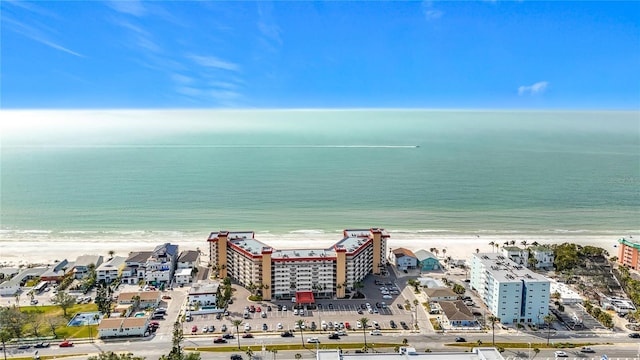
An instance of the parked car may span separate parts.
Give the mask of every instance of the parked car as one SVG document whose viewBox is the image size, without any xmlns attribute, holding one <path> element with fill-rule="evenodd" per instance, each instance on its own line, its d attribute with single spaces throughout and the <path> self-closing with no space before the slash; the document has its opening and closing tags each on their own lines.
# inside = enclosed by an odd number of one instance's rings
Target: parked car
<svg viewBox="0 0 640 360">
<path fill-rule="evenodd" d="M 244 326 L 244 331 L 250 331 L 251 329 L 251 325 L 249 323 L 245 323 Z"/>
<path fill-rule="evenodd" d="M 221 330 L 222 332 L 226 332 L 227 331 L 227 327 L 226 324 L 224 324 L 221 326 Z"/>
<path fill-rule="evenodd" d="M 73 347 L 73 343 L 67 340 L 65 340 L 59 344 L 59 347 Z"/>
<path fill-rule="evenodd" d="M 208 328 L 208 332 L 213 333 L 215 331 L 215 327 L 214 325 L 210 325 Z"/>
<path fill-rule="evenodd" d="M 265 323 L 262 324 L 262 329 L 263 331 L 267 331 L 268 329 L 268 325 Z"/>
<path fill-rule="evenodd" d="M 403 304 L 397 303 L 398 310 L 399 309 L 401 310 L 404 309 L 402 305 Z"/>
<path fill-rule="evenodd" d="M 192 334 L 193 333 L 197 332 L 198 328 L 196 325 L 194 325 L 191 330 Z"/>
<path fill-rule="evenodd" d="M 407 324 L 405 323 L 407 322 L 401 321 L 400 323 L 401 327 L 405 330 L 409 330 L 409 328 Z"/>
<path fill-rule="evenodd" d="M 266 312 L 262 312 L 261 314 L 261 318 L 266 318 L 267 317 L 267 313 Z"/>
<path fill-rule="evenodd" d="M 561 357 L 568 357 L 568 354 L 566 352 L 562 351 L 558 350 L 560 351 L 555 351 L 554 354 L 556 358 Z"/>
<path fill-rule="evenodd" d="M 262 311 L 261 307 L 258 306 L 256 309 L 256 312 L 261 312 Z"/>
<path fill-rule="evenodd" d="M 466 339 L 462 337 L 456 337 L 455 341 L 458 342 L 466 342 Z"/>
<path fill-rule="evenodd" d="M 396 329 L 397 327 L 397 325 L 394 320 L 390 320 L 390 326 L 392 329 Z"/>
<path fill-rule="evenodd" d="M 227 343 L 227 340 L 226 339 L 222 337 L 219 337 L 213 340 L 214 343 Z"/>
<path fill-rule="evenodd" d="M 35 343 L 34 348 L 47 348 L 51 345 L 50 344 L 49 342 L 40 342 L 36 344 Z"/>
</svg>

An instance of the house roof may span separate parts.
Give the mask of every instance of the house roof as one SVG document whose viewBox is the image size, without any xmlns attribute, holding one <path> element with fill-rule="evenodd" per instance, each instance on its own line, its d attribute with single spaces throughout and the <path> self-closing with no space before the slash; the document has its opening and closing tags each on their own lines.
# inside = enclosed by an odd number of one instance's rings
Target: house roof
<svg viewBox="0 0 640 360">
<path fill-rule="evenodd" d="M 169 243 L 165 243 L 155 247 L 153 251 L 153 256 L 158 257 L 170 256 L 171 257 L 176 256 L 178 252 L 178 245 L 173 245 Z"/>
<path fill-rule="evenodd" d="M 127 301 L 132 301 L 134 296 L 139 296 L 141 301 L 150 301 L 159 299 L 160 295 L 160 291 L 139 291 L 137 292 L 123 292 L 118 295 L 118 301 L 121 302 L 124 300 Z"/>
<path fill-rule="evenodd" d="M 194 262 L 198 260 L 199 256 L 199 252 L 195 250 L 185 250 L 187 251 L 182 251 L 178 259 L 179 262 Z"/>
<path fill-rule="evenodd" d="M 96 267 L 100 265 L 103 261 L 103 257 L 100 255 L 84 255 L 77 257 L 77 258 L 75 262 L 75 267 L 82 266 L 88 267 L 90 264 L 94 264 Z"/>
<path fill-rule="evenodd" d="M 132 317 L 128 318 L 106 318 L 101 320 L 98 327 L 99 330 L 115 329 L 124 328 L 128 328 L 143 327 L 147 324 L 148 318 L 146 317 Z"/>
<path fill-rule="evenodd" d="M 437 261 L 438 261 L 437 257 L 432 253 L 423 249 L 422 249 L 415 252 L 415 255 L 419 261 L 423 261 L 431 258 Z"/>
<path fill-rule="evenodd" d="M 448 288 L 428 288 L 424 290 L 426 291 L 425 292 L 430 298 L 435 297 L 448 297 L 453 296 L 457 297 L 457 295 L 452 289 Z"/>
<path fill-rule="evenodd" d="M 393 250 L 392 249 L 392 253 L 398 258 L 405 256 L 411 257 L 413 258 L 417 258 L 415 254 L 411 250 L 404 248 L 398 248 Z"/>
<path fill-rule="evenodd" d="M 152 254 L 152 252 L 150 251 L 140 251 L 136 252 L 131 252 L 126 260 L 127 263 L 135 262 L 138 263 L 145 263 Z"/>
<path fill-rule="evenodd" d="M 98 272 L 102 271 L 106 271 L 120 268 L 124 263 L 126 259 L 126 258 L 118 256 L 116 256 L 100 265 L 97 269 Z"/>
<path fill-rule="evenodd" d="M 475 318 L 469 309 L 462 300 L 457 300 L 455 301 L 442 301 L 438 302 L 446 316 L 451 322 L 452 320 L 465 321 L 463 320 L 471 321 L 475 320 Z"/>
</svg>

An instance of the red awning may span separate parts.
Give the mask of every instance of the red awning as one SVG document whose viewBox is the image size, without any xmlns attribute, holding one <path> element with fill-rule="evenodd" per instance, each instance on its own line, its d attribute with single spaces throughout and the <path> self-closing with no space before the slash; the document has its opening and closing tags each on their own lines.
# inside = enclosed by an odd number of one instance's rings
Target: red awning
<svg viewBox="0 0 640 360">
<path fill-rule="evenodd" d="M 315 302 L 313 292 L 309 291 L 300 291 L 296 292 L 296 302 L 300 304 L 310 304 Z"/>
</svg>

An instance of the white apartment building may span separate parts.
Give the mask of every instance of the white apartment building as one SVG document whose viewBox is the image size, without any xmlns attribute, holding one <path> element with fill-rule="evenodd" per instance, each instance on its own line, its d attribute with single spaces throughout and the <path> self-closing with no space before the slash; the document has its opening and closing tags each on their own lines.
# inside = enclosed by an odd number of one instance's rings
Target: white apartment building
<svg viewBox="0 0 640 360">
<path fill-rule="evenodd" d="M 410 250 L 405 248 L 396 248 L 391 251 L 389 258 L 390 262 L 396 266 L 399 270 L 414 269 L 418 266 L 418 260 L 416 255 Z"/>
<path fill-rule="evenodd" d="M 103 282 L 108 284 L 117 279 L 125 265 L 126 258 L 117 256 L 110 259 L 99 266 L 96 270 L 96 278 L 98 282 Z"/>
<path fill-rule="evenodd" d="M 496 253 L 480 253 L 472 255 L 471 270 L 471 285 L 478 293 L 494 316 L 498 317 L 503 324 L 528 323 L 540 324 L 544 322 L 544 317 L 549 313 L 550 281 L 545 277 L 531 271 L 524 266 L 517 264 L 500 254 Z"/>
<path fill-rule="evenodd" d="M 177 265 L 177 269 L 192 269 L 198 266 L 200 257 L 199 251 L 193 250 L 186 250 L 181 252 L 179 258 L 178 256 Z"/>
<path fill-rule="evenodd" d="M 378 274 L 385 271 L 386 260 L 385 258 L 388 234 L 382 229 L 373 228 L 361 230 L 344 230 L 343 239 L 327 249 L 312 248 L 285 250 L 277 250 L 255 239 L 253 232 L 230 232 L 224 231 L 211 233 L 208 239 L 210 250 L 210 262 L 220 278 L 231 277 L 246 287 L 257 287 L 261 292 L 264 300 L 293 298 L 298 291 L 311 291 L 317 297 L 345 297 L 346 289 L 352 289 L 371 272 Z"/>
<path fill-rule="evenodd" d="M 212 306 L 216 304 L 217 296 L 219 285 L 218 283 L 209 283 L 205 282 L 201 283 L 200 282 L 193 285 L 190 290 L 188 295 L 188 299 L 187 303 L 191 305 L 197 304 L 201 306 Z"/>
<path fill-rule="evenodd" d="M 511 260 L 517 264 L 522 266 L 528 267 L 528 263 L 529 253 L 527 249 L 523 249 L 516 246 L 505 246 L 501 248 L 503 256 Z"/>
<path fill-rule="evenodd" d="M 192 275 L 193 270 L 188 268 L 185 268 L 181 269 L 177 269 L 175 273 L 174 278 L 175 283 L 179 285 L 183 285 L 191 283 L 193 278 Z"/>
<path fill-rule="evenodd" d="M 176 266 L 178 251 L 178 245 L 173 245 L 169 243 L 164 243 L 166 244 L 159 245 L 155 248 L 145 264 L 145 279 L 148 284 L 154 284 L 167 283 L 172 280 Z"/>
<path fill-rule="evenodd" d="M 76 279 L 83 279 L 89 275 L 89 265 L 93 264 L 96 270 L 103 262 L 103 256 L 99 255 L 82 255 L 77 258 L 74 264 L 73 272 Z"/>
</svg>

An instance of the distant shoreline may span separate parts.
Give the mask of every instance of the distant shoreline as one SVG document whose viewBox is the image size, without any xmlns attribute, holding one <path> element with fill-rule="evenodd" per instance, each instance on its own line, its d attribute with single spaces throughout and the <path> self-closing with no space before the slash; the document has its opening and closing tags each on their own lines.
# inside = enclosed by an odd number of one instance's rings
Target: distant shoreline
<svg viewBox="0 0 640 360">
<path fill-rule="evenodd" d="M 9 240 L 0 237 L 0 266 L 9 267 L 32 264 L 52 264 L 56 260 L 67 259 L 72 262 L 78 256 L 88 254 L 102 255 L 107 258 L 110 250 L 115 251 L 115 256 L 127 256 L 131 251 L 150 250 L 157 245 L 166 242 L 178 244 L 181 250 L 192 250 L 199 249 L 204 253 L 204 258 L 208 258 L 208 245 L 206 235 L 199 238 L 174 237 L 168 236 L 155 238 L 135 239 L 107 238 L 81 239 L 36 239 L 27 237 Z M 488 243 L 493 242 L 502 245 L 508 241 L 515 241 L 514 246 L 521 246 L 523 239 L 529 244 L 536 242 L 541 245 L 558 244 L 567 242 L 604 248 L 612 257 L 618 253 L 614 246 L 619 238 L 627 237 L 631 234 L 607 235 L 559 234 L 529 235 L 510 234 L 498 235 L 446 234 L 392 233 L 388 243 L 388 250 L 401 247 L 413 250 L 437 248 L 442 256 L 442 250 L 446 248 L 446 256 L 458 259 L 468 259 L 477 249 L 481 252 L 495 251 Z M 341 234 L 333 233 L 306 233 L 284 234 L 256 233 L 255 238 L 274 248 L 327 248 L 341 239 Z M 304 240 L 303 247 L 300 240 Z"/>
</svg>

